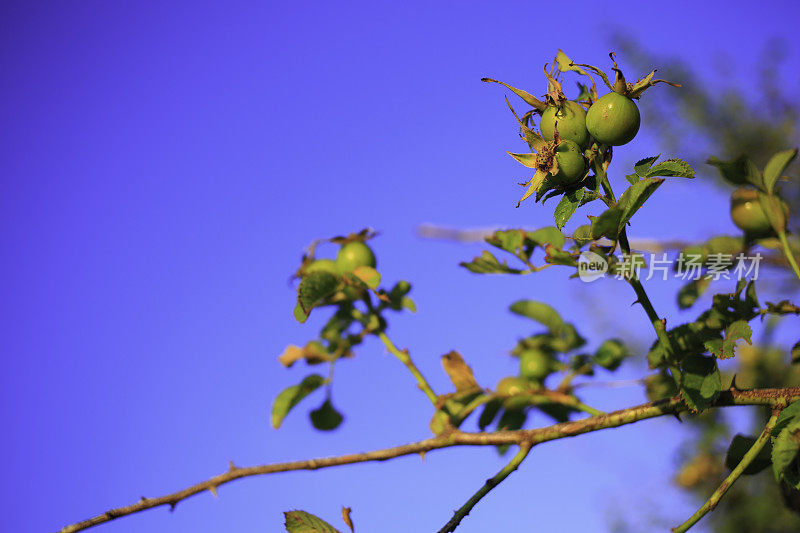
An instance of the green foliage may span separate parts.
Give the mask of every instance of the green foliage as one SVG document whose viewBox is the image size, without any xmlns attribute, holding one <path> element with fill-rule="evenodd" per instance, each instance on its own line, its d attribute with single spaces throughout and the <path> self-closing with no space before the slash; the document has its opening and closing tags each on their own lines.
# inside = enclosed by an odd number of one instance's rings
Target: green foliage
<svg viewBox="0 0 800 533">
<path fill-rule="evenodd" d="M 285 519 L 285 527 L 288 533 L 339 533 L 341 532 L 323 520 L 307 512 L 306 511 L 290 511 L 284 513 Z"/>
<path fill-rule="evenodd" d="M 271 418 L 271 424 L 276 429 L 280 427 L 285 417 L 298 403 L 325 383 L 325 379 L 321 376 L 317 374 L 312 374 L 304 378 L 300 384 L 289 387 L 285 389 L 278 395 L 273 404 Z"/>
<path fill-rule="evenodd" d="M 743 457 L 756 441 L 756 438 L 738 434 L 732 440 L 726 455 L 725 464 L 728 469 L 733 470 L 741 461 Z M 771 455 L 772 451 L 772 447 L 769 442 L 765 447 L 761 449 L 755 460 L 743 471 L 743 475 L 752 475 L 757 474 L 770 466 L 772 463 Z"/>
</svg>

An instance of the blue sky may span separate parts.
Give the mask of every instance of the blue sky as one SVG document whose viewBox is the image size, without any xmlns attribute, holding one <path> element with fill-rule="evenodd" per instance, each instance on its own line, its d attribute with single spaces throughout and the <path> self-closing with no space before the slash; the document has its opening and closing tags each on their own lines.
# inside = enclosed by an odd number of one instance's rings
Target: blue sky
<svg viewBox="0 0 800 533">
<path fill-rule="evenodd" d="M 477 277 L 456 266 L 482 247 L 421 240 L 413 230 L 422 222 L 458 227 L 550 225 L 553 205 L 515 208 L 524 171 L 504 151 L 521 149 L 501 88 L 478 82 L 485 75 L 543 93 L 542 66 L 561 47 L 577 61 L 608 67 L 609 37 L 615 29 L 637 37 L 648 50 L 691 60 L 699 68 L 710 67 L 720 52 L 736 56 L 746 73 L 769 37 L 785 37 L 792 67 L 798 67 L 795 3 L 779 1 L 771 10 L 753 10 L 744 2 L 571 4 L 572 8 L 520 2 L 197 3 L 85 2 L 4 2 L 0 8 L 0 123 L 0 254 L 0 344 L 4 366 L 0 386 L 6 480 L 0 487 L 0 530 L 49 531 L 107 509 L 180 488 L 225 470 L 228 460 L 243 465 L 329 455 L 389 446 L 428 437 L 429 406 L 397 361 L 372 340 L 337 369 L 333 398 L 347 417 L 339 432 L 315 433 L 304 415 L 320 398 L 299 407 L 278 432 L 268 426 L 270 402 L 281 389 L 302 379 L 305 368 L 283 369 L 275 359 L 285 346 L 313 338 L 320 316 L 301 326 L 292 317 L 295 294 L 287 281 L 310 241 L 371 226 L 382 233 L 373 245 L 385 280 L 409 279 L 420 312 L 394 319 L 389 333 L 399 346 L 407 346 L 436 389 L 447 389 L 438 356 L 454 348 L 462 352 L 486 387 L 516 370 L 506 352 L 532 327 L 506 310 L 519 297 L 548 301 L 595 341 L 618 334 L 641 346 L 650 342 L 649 325 L 628 287 L 608 281 L 585 285 L 554 269 L 525 278 Z M 435 531 L 502 463 L 491 449 L 463 449 L 314 473 L 293 473 L 241 481 L 186 501 L 171 514 L 162 508 L 98 527 L 107 532 L 281 531 L 283 510 L 303 508 L 337 524 L 340 506 L 351 506 L 358 532 Z M 675 421 L 663 419 L 543 446 L 463 522 L 459 532 L 605 530 L 619 513 L 658 531 L 685 519 L 695 506 L 669 484 L 677 448 L 685 436 Z M 633 236 L 699 238 L 732 231 L 725 194 L 702 180 L 668 182 L 633 221 Z M 640 137 L 616 153 L 616 188 L 629 162 L 660 151 L 645 115 Z M 638 388 L 589 393 L 599 408 L 610 409 L 644 401 Z M 678 320 L 670 282 L 651 287 L 657 310 Z M 635 377 L 641 370 L 631 365 L 620 376 Z"/>
</svg>

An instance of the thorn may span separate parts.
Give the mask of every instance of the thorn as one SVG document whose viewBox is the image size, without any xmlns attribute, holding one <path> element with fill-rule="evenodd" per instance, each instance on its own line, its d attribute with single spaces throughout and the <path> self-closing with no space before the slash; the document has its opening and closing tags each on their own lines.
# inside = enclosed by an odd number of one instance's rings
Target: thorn
<svg viewBox="0 0 800 533">
<path fill-rule="evenodd" d="M 213 486 L 209 487 L 209 491 L 212 493 L 215 498 L 218 497 L 216 486 L 211 485 Z"/>
<path fill-rule="evenodd" d="M 736 374 L 734 374 L 731 381 L 730 389 L 733 390 L 741 390 L 736 384 Z"/>
<path fill-rule="evenodd" d="M 229 460 L 229 471 L 235 471 L 237 468 L 233 462 L 234 461 Z"/>
<path fill-rule="evenodd" d="M 634 301 L 631 305 L 631 307 L 637 304 L 640 304 L 641 303 L 638 299 Z"/>
<path fill-rule="evenodd" d="M 420 453 L 419 451 L 420 458 L 423 463 L 424 463 L 425 459 L 426 452 L 425 451 L 421 451 Z"/>
<path fill-rule="evenodd" d="M 680 413 L 678 412 L 674 412 L 673 414 L 677 420 L 681 423 L 682 423 L 682 419 L 680 417 Z"/>
<path fill-rule="evenodd" d="M 144 496 L 141 496 L 140 499 L 141 502 L 144 502 L 148 500 L 149 499 Z"/>
<path fill-rule="evenodd" d="M 174 511 L 177 504 L 177 502 L 170 502 L 169 504 L 170 508 L 170 512 L 172 512 Z"/>
</svg>

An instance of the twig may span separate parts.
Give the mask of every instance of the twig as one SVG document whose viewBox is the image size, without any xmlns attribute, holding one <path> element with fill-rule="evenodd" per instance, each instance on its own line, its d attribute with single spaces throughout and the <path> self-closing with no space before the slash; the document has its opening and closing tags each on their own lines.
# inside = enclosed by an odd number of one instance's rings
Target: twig
<svg viewBox="0 0 800 533">
<path fill-rule="evenodd" d="M 486 481 L 482 487 L 461 507 L 455 511 L 454 515 L 438 533 L 450 533 L 454 531 L 460 523 L 469 513 L 479 501 L 517 469 L 529 454 L 532 446 L 528 443 L 522 443 L 518 452 L 507 465 L 494 476 Z"/>
<path fill-rule="evenodd" d="M 400 350 L 395 346 L 384 332 L 380 332 L 378 336 L 390 352 L 402 362 L 409 370 L 415 378 L 419 387 L 426 395 L 434 406 L 435 408 L 437 404 L 437 397 L 430 385 L 416 366 L 411 359 L 407 350 Z"/>
<path fill-rule="evenodd" d="M 710 497 L 693 515 L 682 524 L 671 530 L 676 533 L 684 533 L 692 527 L 708 513 L 713 510 L 727 491 L 741 475 L 744 471 L 752 462 L 770 439 L 770 434 L 775 425 L 781 409 L 775 408 L 772 415 L 761 434 L 742 459 Z"/>
<path fill-rule="evenodd" d="M 89 519 L 63 528 L 59 533 L 74 533 L 122 517 L 165 505 L 173 508 L 181 501 L 204 491 L 215 492 L 218 487 L 237 479 L 259 475 L 301 470 L 310 470 L 357 463 L 385 460 L 455 446 L 490 446 L 528 443 L 532 446 L 545 442 L 574 436 L 604 429 L 617 427 L 660 416 L 681 412 L 687 409 L 680 396 L 645 404 L 605 414 L 531 430 L 501 431 L 486 433 L 470 433 L 455 431 L 433 438 L 396 447 L 341 456 L 262 465 L 242 468 L 233 465 L 224 473 L 174 493 L 156 498 L 145 498 L 131 505 L 113 509 Z M 785 405 L 796 399 L 800 399 L 800 387 L 778 389 L 724 390 L 710 407 L 720 407 L 738 405 L 761 405 L 768 406 Z"/>
</svg>

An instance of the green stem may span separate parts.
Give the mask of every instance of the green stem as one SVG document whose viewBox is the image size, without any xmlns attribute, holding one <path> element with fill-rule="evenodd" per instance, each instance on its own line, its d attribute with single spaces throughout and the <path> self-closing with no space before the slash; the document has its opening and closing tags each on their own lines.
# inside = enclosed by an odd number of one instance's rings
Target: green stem
<svg viewBox="0 0 800 533">
<path fill-rule="evenodd" d="M 511 473 L 515 471 L 528 455 L 532 447 L 531 444 L 526 442 L 521 444 L 518 452 L 507 465 L 494 476 L 486 481 L 482 487 L 461 507 L 455 511 L 454 515 L 451 519 L 438 533 L 449 533 L 455 531 L 460 522 L 465 518 L 478 502 L 494 488 L 507 478 Z"/>
<path fill-rule="evenodd" d="M 419 388 L 423 391 L 434 406 L 434 408 L 437 404 L 437 397 L 430 385 L 416 366 L 411 359 L 407 351 L 398 349 L 391 341 L 384 332 L 380 332 L 378 336 L 390 352 L 402 362 L 409 370 L 416 380 Z"/>
<path fill-rule="evenodd" d="M 789 244 L 785 231 L 778 232 L 778 235 L 785 255 L 796 277 L 800 280 L 800 269 L 792 251 Z"/>
<path fill-rule="evenodd" d="M 671 530 L 676 533 L 684 533 L 693 526 L 707 514 L 715 508 L 719 501 L 757 456 L 769 440 L 771 432 L 775 425 L 781 409 L 775 409 L 772 415 L 761 434 L 739 463 L 705 503 L 687 520 L 682 524 Z"/>
<path fill-rule="evenodd" d="M 674 351 L 671 340 L 667 333 L 665 324 L 660 318 L 658 314 L 655 310 L 640 280 L 634 277 L 629 277 L 628 281 L 636 293 L 638 303 L 642 305 L 649 319 L 658 339 L 662 344 L 666 352 L 667 360 L 672 360 Z M 680 391 L 680 380 L 681 372 L 677 365 L 671 364 L 669 369 L 676 384 Z"/>
</svg>

